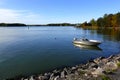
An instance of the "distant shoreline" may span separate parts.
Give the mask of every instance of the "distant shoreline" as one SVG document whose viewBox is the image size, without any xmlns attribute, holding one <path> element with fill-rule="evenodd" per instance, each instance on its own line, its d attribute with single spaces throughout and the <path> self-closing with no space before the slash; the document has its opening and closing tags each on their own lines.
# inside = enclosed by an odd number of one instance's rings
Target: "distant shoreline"
<svg viewBox="0 0 120 80">
<path fill-rule="evenodd" d="M 14 27 L 18 26 L 16 27 L 23 26 L 75 26 L 77 24 L 64 23 L 57 23 L 45 24 L 44 25 L 40 24 L 32 24 L 34 25 L 20 23 L 0 23 L 0 27 Z"/>
</svg>

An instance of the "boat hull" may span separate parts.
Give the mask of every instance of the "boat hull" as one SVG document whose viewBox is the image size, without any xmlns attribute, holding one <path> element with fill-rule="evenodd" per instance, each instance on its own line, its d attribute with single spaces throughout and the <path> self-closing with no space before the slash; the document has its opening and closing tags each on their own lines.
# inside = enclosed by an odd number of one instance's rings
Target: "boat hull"
<svg viewBox="0 0 120 80">
<path fill-rule="evenodd" d="M 102 51 L 102 49 L 97 46 L 91 46 L 78 44 L 74 44 L 74 46 L 80 48 L 81 49 L 94 50 L 98 50 Z"/>
<path fill-rule="evenodd" d="M 97 45 L 101 44 L 101 42 L 93 41 L 84 41 L 74 40 L 73 43 L 78 44 L 91 46 L 97 46 Z"/>
</svg>

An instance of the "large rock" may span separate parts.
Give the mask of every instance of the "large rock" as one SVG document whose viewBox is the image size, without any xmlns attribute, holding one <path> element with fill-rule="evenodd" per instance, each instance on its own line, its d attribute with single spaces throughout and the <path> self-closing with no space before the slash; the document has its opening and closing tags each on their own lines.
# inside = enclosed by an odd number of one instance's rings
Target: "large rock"
<svg viewBox="0 0 120 80">
<path fill-rule="evenodd" d="M 116 56 L 114 55 L 112 55 L 108 57 L 108 59 L 112 59 Z"/>
<path fill-rule="evenodd" d="M 99 64 L 99 61 L 100 63 L 102 59 L 105 59 L 105 57 L 99 57 L 99 58 L 92 60 L 96 63 Z"/>
<path fill-rule="evenodd" d="M 118 67 L 116 63 L 114 62 L 108 62 L 104 67 L 105 70 L 116 70 Z"/>
<path fill-rule="evenodd" d="M 95 77 L 98 77 L 100 75 L 104 75 L 103 71 L 104 73 L 104 70 L 102 68 L 98 67 L 99 68 L 95 69 L 96 70 L 90 73 Z"/>
<path fill-rule="evenodd" d="M 98 68 L 98 65 L 97 64 L 92 62 L 92 63 L 89 64 L 89 68 Z"/>
</svg>

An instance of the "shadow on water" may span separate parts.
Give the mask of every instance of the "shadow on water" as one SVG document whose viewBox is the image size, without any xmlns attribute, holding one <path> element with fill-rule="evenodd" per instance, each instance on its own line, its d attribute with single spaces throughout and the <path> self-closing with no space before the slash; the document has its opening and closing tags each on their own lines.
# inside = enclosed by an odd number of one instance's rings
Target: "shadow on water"
<svg viewBox="0 0 120 80">
<path fill-rule="evenodd" d="M 98 34 L 96 35 L 100 34 L 98 35 L 103 35 L 103 39 L 106 40 L 106 39 L 110 41 L 120 41 L 120 28 L 113 28 L 109 27 L 105 28 L 106 27 L 97 28 L 93 29 L 92 27 L 87 27 L 85 28 L 81 28 L 85 31 L 90 31 L 91 34 Z M 78 29 L 82 29 L 80 28 L 75 28 Z M 106 37 L 106 36 L 110 36 L 111 37 Z"/>
<path fill-rule="evenodd" d="M 101 28 L 103 29 L 91 30 L 91 34 L 98 34 L 103 35 L 103 39 L 105 40 L 114 41 L 120 41 L 120 29 L 116 29 L 108 28 Z M 111 37 L 106 37 L 106 36 L 110 36 Z"/>
<path fill-rule="evenodd" d="M 78 44 L 72 44 L 77 48 L 88 50 L 97 50 L 102 51 L 102 49 L 100 47 L 96 46 L 90 46 Z"/>
</svg>

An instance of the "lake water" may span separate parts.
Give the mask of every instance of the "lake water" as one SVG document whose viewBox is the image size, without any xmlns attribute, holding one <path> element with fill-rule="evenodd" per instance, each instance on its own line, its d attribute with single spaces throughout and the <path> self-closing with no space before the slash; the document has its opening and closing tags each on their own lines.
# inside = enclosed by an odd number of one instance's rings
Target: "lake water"
<svg viewBox="0 0 120 80">
<path fill-rule="evenodd" d="M 0 80 L 21 75 L 27 75 L 41 73 L 65 66 L 71 66 L 82 63 L 86 62 L 88 60 L 93 59 L 100 56 L 104 56 L 106 57 L 112 54 L 116 54 L 120 52 L 120 32 L 118 29 L 117 31 L 113 30 L 85 30 L 80 28 L 68 27 L 21 27 L 0 27 Z M 74 37 L 86 37 L 89 39 L 94 39 L 102 41 L 102 45 L 101 43 L 98 47 L 89 47 L 83 46 L 77 47 L 80 45 L 74 45 L 72 42 L 72 41 Z"/>
</svg>

